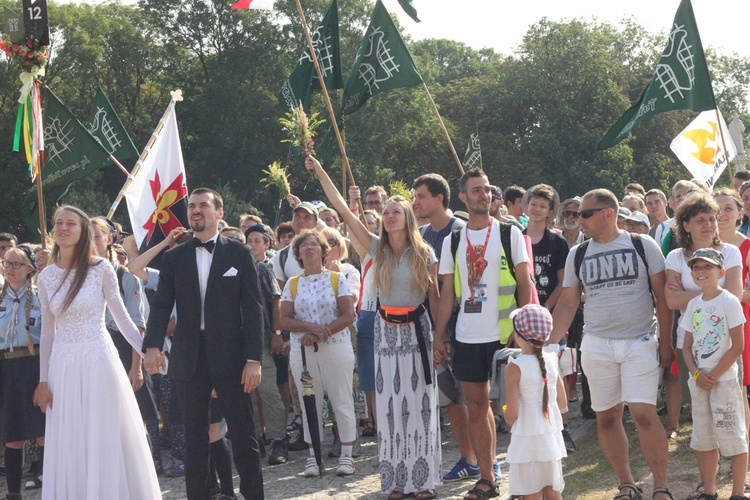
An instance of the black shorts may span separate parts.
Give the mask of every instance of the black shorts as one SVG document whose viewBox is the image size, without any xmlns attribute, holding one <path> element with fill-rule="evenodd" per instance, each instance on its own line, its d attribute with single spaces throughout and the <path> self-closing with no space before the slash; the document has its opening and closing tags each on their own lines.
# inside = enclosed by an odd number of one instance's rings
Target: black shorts
<svg viewBox="0 0 750 500">
<path fill-rule="evenodd" d="M 285 355 L 273 354 L 273 357 L 276 368 L 276 384 L 280 385 L 288 383 L 289 365 L 289 355 Z"/>
<path fill-rule="evenodd" d="M 487 343 L 471 344 L 465 343 L 455 340 L 453 342 L 453 371 L 455 378 L 462 382 L 470 382 L 479 383 L 489 381 L 493 358 L 496 351 L 502 349 L 503 345 L 499 340 Z"/>
</svg>

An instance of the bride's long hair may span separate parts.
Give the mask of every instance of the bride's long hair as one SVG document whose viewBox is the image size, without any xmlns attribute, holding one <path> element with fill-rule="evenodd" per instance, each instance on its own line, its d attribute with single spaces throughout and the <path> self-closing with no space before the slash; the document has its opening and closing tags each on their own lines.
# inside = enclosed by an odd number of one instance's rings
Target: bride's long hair
<svg viewBox="0 0 750 500">
<path fill-rule="evenodd" d="M 91 259 L 96 255 L 91 235 L 90 220 L 88 216 L 81 210 L 76 207 L 65 205 L 58 208 L 54 213 L 53 222 L 63 212 L 69 212 L 73 214 L 78 218 L 81 229 L 80 238 L 75 246 L 72 266 L 66 270 L 65 274 L 53 296 L 58 292 L 74 268 L 76 271 L 69 289 L 63 303 L 61 311 L 65 311 L 70 305 L 77 295 L 82 287 L 89 270 L 93 263 Z M 60 253 L 60 248 L 55 238 L 50 253 L 50 262 L 55 263 L 59 262 L 61 258 Z"/>
</svg>

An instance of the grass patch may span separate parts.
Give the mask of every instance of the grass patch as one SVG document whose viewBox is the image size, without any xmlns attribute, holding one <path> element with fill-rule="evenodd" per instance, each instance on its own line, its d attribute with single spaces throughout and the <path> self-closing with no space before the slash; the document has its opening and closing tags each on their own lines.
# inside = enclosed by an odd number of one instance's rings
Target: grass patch
<svg viewBox="0 0 750 500">
<path fill-rule="evenodd" d="M 577 450 L 562 461 L 566 485 L 563 494 L 565 498 L 585 500 L 600 500 L 614 497 L 617 493 L 618 480 L 599 447 L 595 424 L 576 442 Z M 691 422 L 682 422 L 677 440 L 670 442 L 668 475 L 671 491 L 675 499 L 682 499 L 692 492 L 700 481 L 700 477 L 694 453 L 689 447 L 692 429 Z M 644 491 L 645 498 L 651 498 L 653 483 L 651 475 L 640 449 L 635 425 L 627 422 L 625 426 L 630 445 L 630 463 L 636 482 Z M 730 460 L 722 457 L 717 485 L 720 498 L 728 498 L 731 494 Z"/>
</svg>

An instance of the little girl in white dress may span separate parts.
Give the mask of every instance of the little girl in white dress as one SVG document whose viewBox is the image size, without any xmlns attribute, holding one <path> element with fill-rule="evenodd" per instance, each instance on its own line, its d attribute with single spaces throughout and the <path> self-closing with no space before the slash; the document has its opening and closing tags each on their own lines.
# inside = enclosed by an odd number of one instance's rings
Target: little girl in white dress
<svg viewBox="0 0 750 500">
<path fill-rule="evenodd" d="M 542 349 L 552 330 L 552 318 L 547 308 L 530 303 L 512 314 L 516 342 L 522 348 L 522 354 L 516 359 L 511 358 L 505 372 L 506 381 L 507 407 L 505 411 L 505 420 L 511 427 L 511 441 L 505 458 L 509 465 L 509 495 L 523 495 L 525 499 L 562 499 L 561 493 L 564 488 L 561 459 L 567 455 L 561 432 L 562 428 L 561 406 L 566 406 L 564 386 L 559 373 L 557 356 Z"/>
</svg>

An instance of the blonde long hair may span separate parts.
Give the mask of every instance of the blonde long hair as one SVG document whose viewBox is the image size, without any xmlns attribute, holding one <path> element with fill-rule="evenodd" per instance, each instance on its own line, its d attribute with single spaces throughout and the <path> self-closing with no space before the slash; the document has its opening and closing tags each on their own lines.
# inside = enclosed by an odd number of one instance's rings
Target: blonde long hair
<svg viewBox="0 0 750 500">
<path fill-rule="evenodd" d="M 409 266 L 414 276 L 414 280 L 423 295 L 426 295 L 429 289 L 431 280 L 429 265 L 430 248 L 421 236 L 412 210 L 411 203 L 403 197 L 396 195 L 386 201 L 385 206 L 395 202 L 402 207 L 405 215 L 405 229 L 408 245 L 411 250 L 408 257 L 409 261 Z M 398 260 L 390 244 L 388 233 L 385 228 L 384 223 L 380 225 L 380 240 L 374 258 L 374 285 L 376 289 L 390 290 L 393 274 L 398 264 Z"/>
<path fill-rule="evenodd" d="M 78 217 L 81 228 L 81 232 L 79 240 L 76 244 L 74 250 L 73 264 L 71 268 L 67 269 L 57 289 L 52 295 L 55 295 L 66 281 L 72 270 L 76 270 L 73 280 L 62 305 L 62 311 L 65 311 L 70 305 L 81 289 L 88 274 L 89 269 L 92 265 L 92 260 L 96 253 L 91 235 L 90 220 L 88 216 L 81 210 L 76 207 L 65 205 L 57 209 L 53 218 L 54 221 L 61 212 L 66 211 L 73 213 Z M 52 245 L 50 253 L 50 263 L 57 263 L 61 259 L 59 246 L 55 240 Z"/>
</svg>

